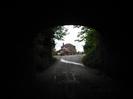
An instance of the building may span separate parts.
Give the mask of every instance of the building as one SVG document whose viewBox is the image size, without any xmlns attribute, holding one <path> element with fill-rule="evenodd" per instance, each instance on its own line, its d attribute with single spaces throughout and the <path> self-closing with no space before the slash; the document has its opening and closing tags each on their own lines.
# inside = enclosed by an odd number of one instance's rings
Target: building
<svg viewBox="0 0 133 99">
<path fill-rule="evenodd" d="M 76 54 L 76 50 L 75 46 L 69 43 L 65 44 L 63 42 L 63 45 L 62 45 L 60 50 L 57 52 L 61 55 L 72 55 Z"/>
</svg>

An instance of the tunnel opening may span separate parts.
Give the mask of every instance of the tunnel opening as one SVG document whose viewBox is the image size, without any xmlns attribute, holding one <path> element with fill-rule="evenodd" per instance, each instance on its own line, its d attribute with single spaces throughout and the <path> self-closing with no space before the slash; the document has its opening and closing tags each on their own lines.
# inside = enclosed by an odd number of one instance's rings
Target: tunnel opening
<svg viewBox="0 0 133 99">
<path fill-rule="evenodd" d="M 104 66 L 103 62 L 105 58 L 103 57 L 105 56 L 104 51 L 105 51 L 104 48 L 103 43 L 100 39 L 100 35 L 99 32 L 95 29 L 91 27 L 79 25 L 59 25 L 61 26 L 57 26 L 49 28 L 47 31 L 41 31 L 35 38 L 34 41 L 34 49 L 33 47 L 34 53 L 34 61 L 36 65 L 37 63 L 36 67 L 37 69 L 42 71 L 46 68 L 53 64 L 56 60 L 61 58 L 61 56 L 72 55 L 80 55 L 83 57 L 78 60 L 78 61 L 83 63 L 85 65 L 94 68 L 101 68 L 101 67 L 97 65 L 102 64 L 102 66 Z M 68 58 L 69 61 L 72 59 Z M 47 36 L 46 32 L 49 34 Z"/>
<path fill-rule="evenodd" d="M 50 49 L 48 50 L 43 52 L 47 56 L 40 56 L 44 54 L 42 54 L 37 58 L 33 55 L 37 54 L 35 50 L 38 50 L 34 47 L 33 49 L 33 39 L 37 37 L 37 35 L 41 32 L 39 31 L 44 32 L 44 36 L 48 40 L 45 40 L 45 46 L 51 46 L 49 42 L 52 32 L 50 32 L 49 27 L 53 27 L 57 25 L 68 24 L 77 24 L 95 27 L 95 29 L 99 31 L 106 48 L 108 52 L 107 53 L 104 51 L 106 56 L 107 56 L 104 62 L 105 66 L 101 65 L 100 67 L 105 67 L 104 70 L 107 74 L 117 81 L 120 86 L 122 92 L 120 96 L 123 97 L 123 96 L 128 97 L 126 96 L 130 95 L 125 93 L 130 91 L 128 90 L 124 90 L 130 87 L 129 80 L 129 73 L 128 69 L 132 66 L 128 64 L 131 63 L 129 56 L 132 53 L 129 50 L 131 46 L 129 44 L 130 40 L 127 38 L 131 35 L 129 34 L 131 33 L 127 32 L 122 33 L 124 29 L 120 29 L 120 25 L 121 21 L 123 24 L 123 26 L 128 24 L 124 24 L 122 19 L 120 20 L 121 15 L 120 14 L 121 12 L 119 7 L 117 3 L 109 2 L 102 2 L 100 1 L 99 3 L 95 2 L 91 3 L 81 4 L 81 2 L 80 1 L 78 6 L 78 4 L 72 4 L 70 2 L 67 4 L 63 2 L 63 6 L 59 2 L 58 4 L 60 8 L 57 8 L 57 4 L 53 4 L 56 6 L 49 11 L 47 10 L 52 7 L 51 2 L 47 9 L 47 7 L 43 8 L 44 6 L 42 2 L 42 8 L 36 9 L 22 10 L 24 9 L 16 11 L 18 12 L 17 17 L 16 14 L 11 12 L 10 14 L 6 13 L 2 14 L 4 15 L 2 19 L 6 19 L 3 22 L 5 27 L 2 34 L 5 34 L 5 37 L 9 37 L 11 39 L 6 39 L 2 42 L 9 41 L 8 44 L 5 44 L 4 50 L 6 49 L 5 47 L 7 47 L 7 52 L 11 52 L 13 55 L 7 55 L 5 63 L 9 63 L 9 65 L 5 66 L 5 70 L 2 69 L 3 72 L 7 74 L 7 78 L 9 86 L 8 89 L 10 89 L 9 94 L 17 98 L 21 96 L 24 96 L 25 90 L 28 93 L 25 95 L 30 97 L 29 92 L 30 92 L 33 97 L 32 91 L 27 91 L 32 82 L 32 73 L 34 76 L 34 72 L 37 69 L 41 71 L 45 68 L 46 70 L 45 65 L 47 68 L 50 66 L 46 65 L 50 61 L 46 62 L 45 61 L 50 60 L 51 55 L 48 53 L 52 51 L 51 50 L 50 47 L 46 47 L 43 49 Z M 45 57 L 44 61 L 40 61 L 39 57 Z M 16 88 L 16 95 L 15 92 L 11 90 L 13 89 Z M 15 52 L 15 56 L 14 54 L 10 49 L 14 50 Z M 43 62 L 43 64 L 44 68 L 40 67 Z M 28 3 L 30 4 L 26 6 L 30 6 L 32 4 Z M 11 66 L 12 61 L 13 62 L 13 66 Z M 14 21 L 16 24 L 13 25 Z M 15 58 L 11 58 L 14 56 L 16 57 Z M 63 9 L 65 11 L 60 11 Z M 69 4 L 71 4 L 70 8 Z M 7 56 L 11 56 L 10 58 Z M 4 71 L 8 70 L 8 72 Z M 15 45 L 15 47 L 12 46 Z M 44 94 L 43 91 L 42 94 Z M 9 61 L 6 60 L 8 59 Z"/>
<path fill-rule="evenodd" d="M 55 97 L 64 99 L 65 98 L 71 99 L 75 98 L 80 99 L 87 97 L 94 99 L 99 97 L 101 98 L 105 98 L 116 97 L 118 92 L 118 90 L 116 86 L 112 80 L 113 79 L 109 77 L 104 73 L 101 71 L 106 71 L 107 66 L 106 61 L 106 51 L 104 47 L 104 44 L 102 40 L 99 32 L 95 29 L 91 27 L 86 26 L 74 25 L 60 25 L 62 26 L 51 27 L 45 30 L 38 33 L 34 40 L 34 45 L 33 49 L 34 55 L 33 54 L 37 73 L 36 78 L 38 79 L 37 84 L 38 88 L 35 90 L 41 90 L 38 94 L 43 97 L 46 97 L 47 96 L 51 98 Z M 82 52 L 77 52 L 74 48 L 73 53 L 70 53 L 65 45 L 73 46 L 69 41 L 71 40 L 69 39 L 64 45 L 64 41 L 60 43 L 62 44 L 58 50 L 55 49 L 57 43 L 55 39 L 59 40 L 63 39 L 63 37 L 69 34 L 65 32 L 70 32 L 68 28 L 65 27 L 72 27 L 73 29 L 80 28 L 80 30 L 78 34 L 77 35 L 79 38 L 74 39 L 72 35 L 71 35 L 72 39 L 73 40 L 79 43 L 84 40 L 83 48 Z M 46 96 L 44 96 L 43 92 L 44 94 L 45 92 Z M 81 61 L 81 64 L 78 62 Z M 71 33 L 70 34 L 74 34 L 75 33 Z"/>
<path fill-rule="evenodd" d="M 89 97 L 93 99 L 100 97 L 105 98 L 103 97 L 109 98 L 110 96 L 115 97 L 118 92 L 117 91 L 119 90 L 115 90 L 114 86 L 110 85 L 111 82 L 112 84 L 112 79 L 107 79 L 107 83 L 102 80 L 107 78 L 102 74 L 96 71 L 91 69 L 91 70 L 86 68 L 84 69 L 80 66 L 70 65 L 70 66 L 63 63 L 58 63 L 61 65 L 52 66 L 58 61 L 54 58 L 52 57 L 56 54 L 53 52 L 53 48 L 55 48 L 55 44 L 53 39 L 54 37 L 55 31 L 53 31 L 53 27 L 54 29 L 56 25 L 49 27 L 47 27 L 34 35 L 34 38 L 32 42 L 33 45 L 30 51 L 29 51 L 32 57 L 32 63 L 35 73 L 36 71 L 35 77 L 35 81 L 33 81 L 33 86 L 34 92 L 36 97 L 44 97 L 46 98 L 47 96 L 51 98 L 56 97 L 61 99 L 66 98 L 71 99 L 77 97 L 77 99 L 82 99 L 83 97 L 81 96 L 88 97 Z M 108 65 L 108 54 L 105 49 L 104 44 L 101 38 L 101 36 L 99 32 L 93 33 L 92 31 L 94 37 L 98 38 L 99 39 L 94 39 L 94 41 L 97 40 L 97 47 L 95 42 L 93 47 L 94 47 L 93 51 L 91 51 L 86 46 L 86 51 L 84 50 L 85 55 L 82 59 L 83 64 L 87 67 L 87 66 L 93 68 L 102 70 L 106 73 L 108 73 L 109 72 L 105 70 L 109 70 L 111 71 L 109 66 Z M 84 26 L 88 28 L 84 30 L 87 31 L 91 29 L 95 32 L 95 29 L 91 28 L 92 27 Z M 67 72 L 61 67 L 65 67 L 69 72 Z M 79 25 L 74 26 L 79 28 Z M 91 53 L 86 53 L 88 52 L 88 49 Z M 66 56 L 73 56 L 71 55 L 64 55 Z M 112 92 L 112 88 L 114 88 L 113 91 L 115 92 Z M 67 58 L 71 60 L 71 57 Z M 78 76 L 81 74 L 83 76 Z M 28 94 L 28 93 L 29 92 L 25 93 Z M 70 68 L 72 67 L 73 69 Z M 46 71 L 45 73 L 43 72 Z"/>
</svg>

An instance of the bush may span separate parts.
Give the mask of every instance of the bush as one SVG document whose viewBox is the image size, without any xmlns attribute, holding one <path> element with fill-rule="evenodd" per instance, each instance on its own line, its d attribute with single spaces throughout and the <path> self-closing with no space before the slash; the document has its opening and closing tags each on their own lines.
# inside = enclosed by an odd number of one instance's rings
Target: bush
<svg viewBox="0 0 133 99">
<path fill-rule="evenodd" d="M 100 68 L 99 65 L 100 63 L 101 65 L 102 60 L 99 55 L 98 56 L 95 50 L 94 50 L 90 53 L 88 53 L 83 57 L 82 61 L 84 65 L 95 68 Z"/>
</svg>

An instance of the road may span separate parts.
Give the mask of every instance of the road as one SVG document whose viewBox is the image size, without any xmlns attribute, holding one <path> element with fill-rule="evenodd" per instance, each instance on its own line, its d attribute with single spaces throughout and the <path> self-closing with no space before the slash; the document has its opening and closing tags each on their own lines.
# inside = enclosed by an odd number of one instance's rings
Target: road
<svg viewBox="0 0 133 99">
<path fill-rule="evenodd" d="M 114 84 L 113 80 L 101 72 L 95 69 L 92 69 L 83 65 L 81 62 L 81 59 L 83 55 L 71 55 L 69 56 L 55 56 L 58 60 L 56 63 L 45 71 L 41 73 L 38 73 L 36 77 L 36 90 L 37 98 L 43 98 L 41 97 L 48 99 L 89 99 L 114 99 L 117 94 L 117 90 L 115 85 Z"/>
</svg>

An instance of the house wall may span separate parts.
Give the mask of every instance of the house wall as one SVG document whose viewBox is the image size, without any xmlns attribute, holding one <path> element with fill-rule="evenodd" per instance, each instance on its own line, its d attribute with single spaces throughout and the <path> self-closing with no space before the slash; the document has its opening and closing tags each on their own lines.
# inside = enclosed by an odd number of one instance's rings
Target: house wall
<svg viewBox="0 0 133 99">
<path fill-rule="evenodd" d="M 70 44 L 67 44 L 63 46 L 62 45 L 61 50 L 63 52 L 60 52 L 64 55 L 71 55 L 76 54 L 76 51 L 75 46 L 74 46 Z"/>
</svg>

